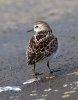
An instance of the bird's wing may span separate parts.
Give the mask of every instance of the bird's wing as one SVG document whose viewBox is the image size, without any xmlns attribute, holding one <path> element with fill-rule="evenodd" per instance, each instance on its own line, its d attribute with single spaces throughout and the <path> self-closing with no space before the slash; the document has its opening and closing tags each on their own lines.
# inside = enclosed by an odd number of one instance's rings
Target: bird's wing
<svg viewBox="0 0 78 100">
<path fill-rule="evenodd" d="M 49 36 L 44 38 L 43 40 L 43 38 L 40 40 L 36 42 L 34 41 L 35 37 L 33 36 L 29 42 L 27 52 L 27 60 L 33 62 L 37 62 L 51 55 L 52 55 L 52 53 L 56 52 L 56 51 L 58 47 L 58 41 L 56 37 L 55 38 L 53 34 Z"/>
</svg>

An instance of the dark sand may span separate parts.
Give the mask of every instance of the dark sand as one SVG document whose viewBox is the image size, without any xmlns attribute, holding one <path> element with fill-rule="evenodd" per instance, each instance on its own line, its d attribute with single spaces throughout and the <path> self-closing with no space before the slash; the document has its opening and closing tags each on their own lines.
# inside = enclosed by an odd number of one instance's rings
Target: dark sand
<svg viewBox="0 0 78 100">
<path fill-rule="evenodd" d="M 26 0 L 0 0 L 0 100 L 78 100 L 78 0 L 50 0 L 44 1 L 46 0 L 42 0 L 36 1 L 38 0 L 30 0 L 32 1 Z M 23 85 L 23 82 L 25 82 L 28 80 L 36 78 L 30 74 L 33 74 L 33 68 L 32 66 L 28 66 L 26 62 L 26 54 L 25 54 L 28 41 L 30 38 L 34 33 L 26 33 L 26 31 L 32 28 L 34 23 L 39 20 L 43 20 L 48 22 L 51 27 L 52 27 L 53 31 L 58 38 L 60 43 L 60 50 L 58 55 L 57 58 L 50 62 L 51 69 L 55 70 L 54 71 L 52 75 L 49 74 L 49 71 L 45 64 L 39 64 L 36 68 L 37 72 L 41 72 L 44 74 L 37 77 L 40 80 Z M 15 91 L 3 90 L 4 88 L 3 87 L 5 86 L 19 86 L 21 90 L 22 91 Z"/>
</svg>

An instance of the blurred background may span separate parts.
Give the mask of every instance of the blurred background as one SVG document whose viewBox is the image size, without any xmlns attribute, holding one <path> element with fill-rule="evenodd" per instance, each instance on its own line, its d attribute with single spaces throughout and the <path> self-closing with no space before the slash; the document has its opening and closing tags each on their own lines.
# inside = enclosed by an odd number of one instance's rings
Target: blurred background
<svg viewBox="0 0 78 100">
<path fill-rule="evenodd" d="M 8 1 L 4 0 L 0 0 L 0 31 L 5 32 L 9 27 L 9 29 L 13 29 L 23 25 L 26 25 L 26 23 L 30 23 L 30 24 L 40 20 L 50 20 L 50 22 L 54 20 L 55 21 L 57 21 L 61 19 L 61 17 L 72 14 L 76 13 L 78 10 L 78 1 L 76 0 L 45 0 L 47 1 L 43 0 L 38 0 L 40 1 L 34 0 L 30 0 L 32 1 L 26 0 L 6 0 Z"/>
<path fill-rule="evenodd" d="M 77 100 L 78 98 L 78 0 L 0 0 L 0 100 L 53 100 L 57 100 L 58 97 L 58 100 Z M 41 64 L 36 67 L 37 72 L 41 72 L 44 74 L 42 75 L 37 77 L 41 80 L 40 81 L 29 84 L 23 85 L 23 82 L 35 78 L 35 77 L 31 75 L 33 72 L 33 68 L 32 66 L 28 66 L 26 62 L 26 54 L 25 54 L 28 42 L 32 35 L 34 35 L 34 32 L 27 33 L 25 32 L 31 29 L 32 29 L 35 22 L 39 21 L 41 20 L 46 21 L 50 26 L 52 29 L 54 34 L 58 37 L 60 44 L 60 50 L 57 56 L 57 58 L 50 62 L 51 69 L 55 70 L 57 72 L 55 72 L 51 75 L 48 74 L 49 72 L 46 66 L 46 64 L 44 65 Z M 3 86 L 19 86 L 21 90 L 21 92 L 9 91 Z M 52 75 L 56 77 L 52 78 Z M 13 87 L 10 88 L 13 89 Z"/>
</svg>

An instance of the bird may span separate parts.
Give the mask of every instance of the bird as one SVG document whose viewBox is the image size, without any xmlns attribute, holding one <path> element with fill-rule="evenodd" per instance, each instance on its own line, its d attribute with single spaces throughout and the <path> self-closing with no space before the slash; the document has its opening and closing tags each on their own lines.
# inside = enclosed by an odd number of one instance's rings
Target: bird
<svg viewBox="0 0 78 100">
<path fill-rule="evenodd" d="M 48 24 L 47 22 L 43 21 L 38 21 L 34 24 L 34 28 L 28 31 L 27 32 L 27 33 L 33 31 L 35 31 L 35 33 L 31 38 L 28 43 L 27 50 L 26 49 L 26 54 L 27 64 L 29 65 L 33 65 L 34 67 L 34 73 L 35 75 L 39 75 L 39 73 L 35 71 L 36 65 L 37 63 L 44 62 L 46 63 L 48 68 L 51 74 L 52 72 L 52 71 L 50 67 L 49 62 L 54 58 L 55 58 L 59 50 L 59 43 L 58 38 L 54 35 L 52 30 Z"/>
</svg>

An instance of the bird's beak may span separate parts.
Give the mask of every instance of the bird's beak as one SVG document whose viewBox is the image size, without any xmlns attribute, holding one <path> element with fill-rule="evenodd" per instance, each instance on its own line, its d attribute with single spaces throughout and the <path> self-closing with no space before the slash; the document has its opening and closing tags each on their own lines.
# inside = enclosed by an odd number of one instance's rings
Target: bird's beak
<svg viewBox="0 0 78 100">
<path fill-rule="evenodd" d="M 34 29 L 27 31 L 26 30 L 26 34 L 28 32 L 34 31 Z"/>
</svg>

